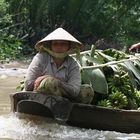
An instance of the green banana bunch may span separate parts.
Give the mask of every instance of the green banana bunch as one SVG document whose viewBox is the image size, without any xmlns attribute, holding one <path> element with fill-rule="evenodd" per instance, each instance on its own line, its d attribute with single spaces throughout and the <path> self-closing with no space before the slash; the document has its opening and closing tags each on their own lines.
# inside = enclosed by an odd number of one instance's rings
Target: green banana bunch
<svg viewBox="0 0 140 140">
<path fill-rule="evenodd" d="M 137 110 L 138 108 L 138 106 L 135 98 L 128 98 L 128 104 L 127 109 L 133 109 Z"/>
<path fill-rule="evenodd" d="M 109 108 L 113 108 L 111 103 L 110 100 L 106 99 L 103 100 L 99 101 L 98 101 L 97 105 L 100 106 Z"/>
<path fill-rule="evenodd" d="M 18 90 L 23 91 L 24 89 L 24 80 L 21 80 L 19 84 L 16 88 Z"/>
<path fill-rule="evenodd" d="M 111 101 L 113 108 L 120 109 L 126 108 L 128 104 L 128 100 L 126 96 L 120 92 L 119 91 L 114 93 L 113 93 L 109 95 L 109 100 Z"/>
<path fill-rule="evenodd" d="M 140 106 L 140 91 L 136 90 L 135 89 L 134 96 L 134 97 L 138 106 L 139 108 Z"/>
<path fill-rule="evenodd" d="M 127 56 L 124 52 L 116 50 L 117 49 L 107 49 L 103 51 L 104 54 L 105 52 L 105 54 L 110 56 L 114 58 L 116 58 L 116 60 L 120 60 L 126 58 Z"/>
<path fill-rule="evenodd" d="M 136 100 L 134 99 L 135 95 L 134 93 L 134 89 L 131 82 L 130 81 L 128 73 L 126 71 L 125 72 L 121 66 L 118 66 L 118 72 L 116 72 L 113 76 L 113 73 L 110 77 L 109 75 L 107 79 L 109 90 L 109 92 L 110 94 L 108 98 L 112 103 L 113 108 L 117 108 L 132 109 L 137 109 L 138 106 Z M 138 98 L 137 99 L 138 101 Z"/>
</svg>

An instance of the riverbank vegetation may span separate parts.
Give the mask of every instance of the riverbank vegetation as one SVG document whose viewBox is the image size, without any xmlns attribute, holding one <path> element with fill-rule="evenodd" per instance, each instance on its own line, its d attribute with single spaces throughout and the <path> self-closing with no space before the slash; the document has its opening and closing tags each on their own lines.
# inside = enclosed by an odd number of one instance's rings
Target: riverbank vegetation
<svg viewBox="0 0 140 140">
<path fill-rule="evenodd" d="M 43 0 L 39 1 L 31 0 L 24 0 L 20 1 L 16 0 L 0 0 L 0 59 L 4 59 L 8 58 L 15 59 L 24 55 L 31 54 L 35 53 L 34 46 L 36 42 L 56 28 L 61 26 L 79 39 L 86 46 L 85 49 L 88 49 L 91 44 L 95 44 L 100 49 L 104 49 L 112 47 L 118 49 L 123 49 L 127 50 L 128 47 L 134 43 L 139 42 L 140 30 L 140 4 L 139 0 L 132 0 L 134 1 L 126 0 L 96 0 L 92 1 L 86 0 L 68 0 L 70 1 L 62 0 Z"/>
</svg>

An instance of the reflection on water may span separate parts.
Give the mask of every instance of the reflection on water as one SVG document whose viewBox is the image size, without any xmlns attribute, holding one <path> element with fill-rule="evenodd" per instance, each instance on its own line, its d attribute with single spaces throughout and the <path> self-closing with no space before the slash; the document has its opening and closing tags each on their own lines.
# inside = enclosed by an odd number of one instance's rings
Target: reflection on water
<svg viewBox="0 0 140 140">
<path fill-rule="evenodd" d="M 139 140 L 140 139 L 140 135 L 136 134 L 129 134 L 107 131 L 101 131 L 88 129 L 84 129 L 73 127 L 62 125 L 60 125 L 56 123 L 51 120 L 45 118 L 39 117 L 34 117 L 30 115 L 20 114 L 10 114 L 6 115 L 0 116 L 0 138 L 8 138 L 20 140 L 26 140 L 24 139 L 31 140 L 137 140 L 135 139 Z"/>
</svg>

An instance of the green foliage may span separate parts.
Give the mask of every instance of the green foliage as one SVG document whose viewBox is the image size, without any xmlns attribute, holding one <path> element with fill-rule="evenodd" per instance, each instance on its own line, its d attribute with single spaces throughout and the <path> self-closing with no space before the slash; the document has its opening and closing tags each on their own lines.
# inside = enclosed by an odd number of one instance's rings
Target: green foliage
<svg viewBox="0 0 140 140">
<path fill-rule="evenodd" d="M 8 3 L 7 3 L 3 0 L 1 0 L 0 3 L 0 28 L 1 26 L 0 33 L 0 60 L 9 59 L 15 59 L 21 57 L 22 48 L 21 45 L 22 47 L 22 42 L 19 40 L 17 34 L 18 36 L 18 30 L 17 33 L 16 30 L 12 30 L 10 29 L 15 26 L 10 25 L 13 24 L 12 17 L 11 15 L 7 13 L 7 10 L 9 6 Z M 16 33 L 15 35 L 15 31 Z"/>
<path fill-rule="evenodd" d="M 134 93 L 134 88 L 130 80 L 128 73 L 120 66 L 118 66 L 118 68 L 117 72 L 114 72 L 111 76 L 110 74 L 107 78 L 109 88 L 109 92 L 113 92 L 120 91 L 126 95 L 129 96 L 133 95 L 132 94 L 133 91 Z"/>
<path fill-rule="evenodd" d="M 121 0 L 115 1 L 111 0 L 105 1 L 107 0 L 96 0 L 92 1 L 86 0 L 68 0 L 70 1 L 62 0 L 42 0 L 38 1 L 32 0 L 21 0 L 23 1 L 15 0 L 6 0 L 9 4 L 8 12 L 12 17 L 13 24 L 18 23 L 19 25 L 18 27 L 20 30 L 19 36 L 22 37 L 28 35 L 24 39 L 26 43 L 33 45 L 41 38 L 56 28 L 61 26 L 63 27 L 79 39 L 86 44 L 89 43 L 91 44 L 93 40 L 95 41 L 102 38 L 111 40 L 119 42 L 123 46 L 127 46 L 139 41 L 140 31 L 139 25 L 140 21 L 139 16 L 140 18 L 140 5 L 139 0 L 128 1 L 126 0 Z"/>
<path fill-rule="evenodd" d="M 88 69 L 90 70 L 83 69 L 81 73 L 82 81 L 82 83 L 91 84 L 93 88 L 95 91 L 103 94 L 107 94 L 108 92 L 108 88 L 104 73 L 103 74 L 102 70 L 98 69 Z M 102 89 L 101 87 L 102 84 Z"/>
<path fill-rule="evenodd" d="M 136 90 L 135 90 L 134 94 L 134 98 L 136 101 L 137 106 L 138 105 L 139 108 L 140 106 L 140 91 Z"/>
<path fill-rule="evenodd" d="M 114 60 L 119 60 L 124 59 L 128 56 L 127 55 L 121 51 L 119 51 L 115 49 L 107 49 L 103 51 L 103 53 L 112 57 L 116 59 Z"/>
<path fill-rule="evenodd" d="M 106 99 L 103 100 L 99 101 L 98 101 L 97 105 L 100 106 L 109 108 L 113 108 L 111 103 L 110 100 Z"/>
<path fill-rule="evenodd" d="M 19 84 L 16 88 L 17 90 L 22 91 L 24 90 L 24 81 L 26 80 L 21 80 Z"/>
<path fill-rule="evenodd" d="M 107 76 L 106 75 L 108 85 L 109 93 L 109 94 L 106 98 L 107 101 L 108 99 L 111 103 L 112 108 L 125 109 L 137 109 L 139 105 L 138 101 L 139 102 L 140 101 L 139 98 L 138 90 L 135 90 L 133 85 L 132 84 L 128 74 L 127 71 L 124 70 L 122 66 L 118 65 L 117 70 L 118 68 L 117 72 L 113 71 L 115 72 L 111 74 Z M 98 102 L 104 101 L 106 99 L 100 99 L 102 100 Z"/>
<path fill-rule="evenodd" d="M 105 1 L 107 0 L 96 0 L 92 1 L 86 0 L 68 0 L 70 1 L 62 0 L 42 0 L 38 1 L 34 0 L 21 0 L 23 1 L 15 0 L 0 0 L 0 36 L 3 34 L 7 34 L 7 36 L 14 35 L 16 39 L 21 40 L 23 44 L 22 48 L 22 52 L 25 54 L 33 53 L 29 46 L 33 47 L 38 40 L 45 36 L 53 30 L 60 26 L 63 27 L 71 33 L 77 38 L 84 43 L 90 45 L 101 39 L 110 40 L 114 42 L 118 42 L 120 44 L 126 49 L 130 45 L 134 43 L 139 42 L 140 30 L 139 26 L 140 24 L 140 5 L 139 0 L 128 1 L 126 0 L 121 0 L 115 1 L 111 0 Z M 108 48 L 112 46 L 109 45 Z"/>
<path fill-rule="evenodd" d="M 121 109 L 138 109 L 140 106 L 139 107 L 140 97 L 139 91 L 140 84 L 139 80 L 140 76 L 140 63 L 139 56 L 135 56 L 129 55 L 121 51 L 115 50 L 116 49 L 97 50 L 92 47 L 94 46 L 92 46 L 90 51 L 81 52 L 81 54 L 78 60 L 79 64 L 81 64 L 81 71 L 82 83 L 87 84 L 91 84 L 96 94 L 97 98 L 95 98 L 93 102 L 93 104 L 98 105 L 105 107 Z M 98 98 L 99 94 L 100 98 Z"/>
<path fill-rule="evenodd" d="M 22 43 L 12 35 L 4 35 L 6 36 L 2 35 L 4 36 L 0 36 L 0 60 L 10 59 L 14 59 L 19 58 L 21 57 L 21 53 L 22 49 L 21 45 Z"/>
<path fill-rule="evenodd" d="M 127 95 L 126 97 L 122 92 L 118 91 L 114 92 L 113 93 L 109 95 L 109 99 L 112 104 L 113 108 L 115 108 L 122 109 L 127 107 L 128 103 Z"/>
</svg>

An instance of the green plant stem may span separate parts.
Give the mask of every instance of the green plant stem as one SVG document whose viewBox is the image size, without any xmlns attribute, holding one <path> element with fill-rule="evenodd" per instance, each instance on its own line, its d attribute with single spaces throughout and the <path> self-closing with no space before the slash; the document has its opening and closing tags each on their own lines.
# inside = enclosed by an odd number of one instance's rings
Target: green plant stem
<svg viewBox="0 0 140 140">
<path fill-rule="evenodd" d="M 116 65 L 114 64 L 122 63 L 128 61 L 136 60 L 139 59 L 140 61 L 140 56 L 136 56 L 133 58 L 125 59 L 118 61 L 113 61 L 103 64 L 91 66 L 85 66 L 81 68 L 84 69 L 88 69 L 95 68 L 99 68 L 111 65 Z"/>
</svg>

